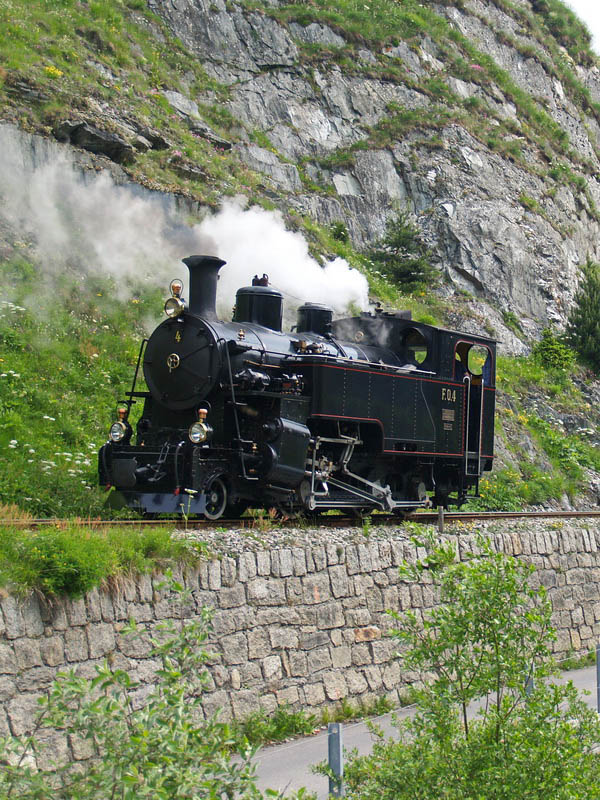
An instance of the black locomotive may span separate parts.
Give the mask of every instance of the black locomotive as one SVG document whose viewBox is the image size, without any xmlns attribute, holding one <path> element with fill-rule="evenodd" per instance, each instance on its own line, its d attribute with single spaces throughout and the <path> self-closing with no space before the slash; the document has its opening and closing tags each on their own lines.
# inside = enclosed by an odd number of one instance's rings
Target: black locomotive
<svg viewBox="0 0 600 800">
<path fill-rule="evenodd" d="M 309 302 L 299 308 L 294 332 L 282 332 L 282 295 L 267 284 L 266 276 L 238 290 L 232 322 L 218 321 L 215 309 L 218 273 L 225 262 L 216 257 L 193 256 L 183 260 L 190 272 L 189 304 L 182 299 L 182 282 L 174 281 L 164 309 L 168 318 L 142 344 L 132 387 L 99 455 L 100 483 L 116 488 L 110 499 L 147 514 L 163 512 L 203 515 L 210 519 L 238 515 L 249 506 L 315 513 L 326 509 L 385 510 L 402 514 L 419 506 L 463 504 L 468 494 L 477 493 L 481 474 L 493 466 L 496 342 L 486 337 L 449 331 L 412 321 L 408 312 L 377 312 L 333 321 L 330 308 Z M 133 404 L 144 401 L 134 437 L 128 418 Z M 142 364 L 148 391 L 136 391 L 136 381 Z"/>
</svg>

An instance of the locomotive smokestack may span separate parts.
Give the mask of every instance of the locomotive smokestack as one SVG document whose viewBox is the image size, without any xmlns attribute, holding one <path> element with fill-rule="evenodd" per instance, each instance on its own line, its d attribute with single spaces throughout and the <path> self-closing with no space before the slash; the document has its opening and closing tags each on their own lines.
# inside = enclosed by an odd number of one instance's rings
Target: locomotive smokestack
<svg viewBox="0 0 600 800">
<path fill-rule="evenodd" d="M 218 257 L 197 255 L 184 258 L 183 262 L 188 267 L 190 275 L 189 298 L 188 308 L 192 314 L 212 320 L 216 320 L 216 300 L 218 273 L 220 269 L 226 262 Z"/>
</svg>

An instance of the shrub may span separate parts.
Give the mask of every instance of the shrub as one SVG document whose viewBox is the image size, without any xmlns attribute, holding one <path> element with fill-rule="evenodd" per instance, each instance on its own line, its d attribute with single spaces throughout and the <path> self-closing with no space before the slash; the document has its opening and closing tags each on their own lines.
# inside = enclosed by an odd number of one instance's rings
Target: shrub
<svg viewBox="0 0 600 800">
<path fill-rule="evenodd" d="M 258 745 L 267 742 L 281 741 L 293 736 L 298 736 L 311 734 L 319 723 L 317 717 L 301 710 L 293 711 L 285 704 L 276 709 L 274 713 L 269 716 L 263 711 L 253 712 L 242 723 L 235 723 L 231 726 L 234 738 L 238 741 L 245 740 L 252 745 Z"/>
<path fill-rule="evenodd" d="M 416 564 L 403 564 L 400 577 L 408 581 L 433 582 L 441 601 L 421 619 L 412 612 L 394 615 L 404 668 L 414 672 L 424 681 L 422 689 L 416 692 L 417 712 L 414 719 L 398 724 L 400 740 L 379 738 L 370 756 L 353 755 L 344 772 L 350 796 L 356 800 L 463 800 L 479 798 L 544 800 L 548 797 L 575 800 L 598 796 L 596 747 L 600 738 L 599 716 L 579 699 L 573 685 L 559 686 L 545 680 L 552 672 L 549 643 L 556 637 L 550 625 L 551 607 L 543 588 L 533 589 L 528 583 L 534 567 L 495 550 L 482 537 L 475 542 L 475 554 L 469 560 L 457 563 L 454 543 L 436 545 L 433 536 L 419 544 L 426 547 L 427 555 Z M 466 713 L 468 706 L 482 697 L 484 701 L 476 715 Z M 535 688 L 528 680 L 536 670 Z"/>
<path fill-rule="evenodd" d="M 430 287 L 439 283 L 440 273 L 430 264 L 430 252 L 425 243 L 419 230 L 412 221 L 408 209 L 403 209 L 388 220 L 385 234 L 370 252 L 369 257 L 383 274 L 387 276 L 404 290 L 413 291 L 425 286 Z"/>
<path fill-rule="evenodd" d="M 575 297 L 574 306 L 569 316 L 567 328 L 567 338 L 583 359 L 598 372 L 600 368 L 600 266 L 588 259 L 583 271 L 583 280 Z"/>
<path fill-rule="evenodd" d="M 96 676 L 91 680 L 76 675 L 75 670 L 59 676 L 41 705 L 33 737 L 8 737 L 0 740 L 0 797 L 12 796 L 27 800 L 119 798 L 123 800 L 189 798 L 257 800 L 262 797 L 255 784 L 252 750 L 246 744 L 235 746 L 229 735 L 229 728 L 218 721 L 216 715 L 205 719 L 201 707 L 201 694 L 208 681 L 206 640 L 210 629 L 210 612 L 202 608 L 200 617 L 183 625 L 172 620 L 161 625 L 160 638 L 152 639 L 151 657 L 158 661 L 157 684 L 151 688 L 142 705 L 133 702 L 131 694 L 138 686 L 128 672 L 105 665 L 96 668 Z M 44 751 L 39 741 L 48 730 L 55 734 L 86 745 L 91 757 L 88 761 L 67 762 L 63 767 L 53 763 L 54 753 Z M 175 582 L 171 585 L 187 603 L 194 601 Z M 31 752 L 37 750 L 39 769 L 31 765 Z M 133 622 L 128 629 L 130 635 L 138 635 Z"/>
<path fill-rule="evenodd" d="M 559 370 L 568 370 L 572 368 L 574 361 L 573 351 L 565 341 L 563 337 L 558 336 L 553 332 L 551 328 L 545 328 L 542 332 L 542 339 L 534 345 L 532 349 L 532 357 L 544 367 L 548 369 Z"/>
</svg>

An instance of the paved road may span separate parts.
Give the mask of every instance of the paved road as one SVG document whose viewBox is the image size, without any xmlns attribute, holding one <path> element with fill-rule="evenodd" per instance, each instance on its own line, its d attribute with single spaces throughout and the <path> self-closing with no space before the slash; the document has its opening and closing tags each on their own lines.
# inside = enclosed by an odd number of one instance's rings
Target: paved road
<svg viewBox="0 0 600 800">
<path fill-rule="evenodd" d="M 257 765 L 258 785 L 261 790 L 272 788 L 287 793 L 298 789 L 303 786 L 317 794 L 319 800 L 326 800 L 328 796 L 328 780 L 322 776 L 312 774 L 310 766 L 327 759 L 327 733 L 323 732 L 314 736 L 281 745 L 266 747 L 259 752 L 255 760 Z M 596 709 L 596 666 L 587 668 L 564 673 L 558 682 L 565 682 L 570 679 L 580 691 L 591 693 L 583 698 Z M 343 745 L 346 750 L 357 748 L 360 753 L 366 753 L 371 749 L 372 737 L 365 722 L 343 725 Z M 388 735 L 393 733 L 394 729 L 391 724 L 390 713 L 376 719 L 378 725 Z M 397 717 L 405 717 L 411 713 L 410 707 L 397 712 Z"/>
</svg>

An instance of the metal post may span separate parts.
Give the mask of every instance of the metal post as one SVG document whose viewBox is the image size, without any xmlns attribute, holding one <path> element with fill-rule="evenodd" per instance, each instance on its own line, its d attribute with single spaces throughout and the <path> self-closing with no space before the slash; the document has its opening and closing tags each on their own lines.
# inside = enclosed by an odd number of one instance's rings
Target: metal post
<svg viewBox="0 0 600 800">
<path fill-rule="evenodd" d="M 438 529 L 439 533 L 444 533 L 444 509 L 443 505 L 439 505 L 438 508 Z"/>
<path fill-rule="evenodd" d="M 534 689 L 534 667 L 532 664 L 531 671 L 527 677 L 525 685 L 525 696 L 530 697 Z"/>
<path fill-rule="evenodd" d="M 596 649 L 596 677 L 597 699 L 597 708 L 599 714 L 600 712 L 600 644 L 597 644 Z"/>
<path fill-rule="evenodd" d="M 329 778 L 329 795 L 335 797 L 344 797 L 343 778 L 343 760 L 342 737 L 342 727 L 341 723 L 328 723 L 328 765 L 334 776 Z"/>
</svg>

